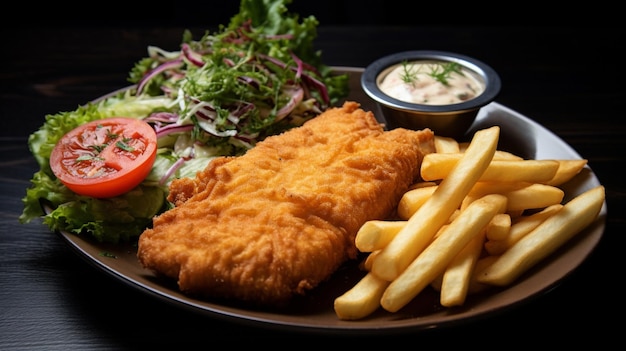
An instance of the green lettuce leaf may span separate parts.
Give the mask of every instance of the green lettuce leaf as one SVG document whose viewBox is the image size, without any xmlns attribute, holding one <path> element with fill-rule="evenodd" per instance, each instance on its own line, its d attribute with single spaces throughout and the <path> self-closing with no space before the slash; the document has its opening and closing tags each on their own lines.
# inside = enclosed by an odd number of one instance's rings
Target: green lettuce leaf
<svg viewBox="0 0 626 351">
<path fill-rule="evenodd" d="M 32 176 L 31 184 L 22 200 L 24 207 L 19 219 L 20 223 L 27 223 L 36 218 L 42 218 L 52 231 L 61 230 L 76 233 L 91 234 L 96 240 L 116 243 L 122 240 L 128 240 L 139 235 L 151 222 L 152 217 L 161 211 L 168 205 L 166 199 L 166 189 L 157 182 L 148 185 L 144 184 L 124 195 L 108 199 L 97 199 L 78 195 L 66 188 L 54 175 L 49 164 L 50 155 L 56 143 L 68 132 L 80 125 L 90 121 L 115 116 L 142 117 L 153 111 L 164 109 L 172 102 L 168 99 L 143 96 L 138 97 L 130 96 L 125 92 L 121 92 L 101 101 L 78 107 L 75 111 L 63 112 L 47 116 L 44 125 L 30 136 L 28 141 L 30 149 L 41 169 Z M 42 205 L 42 201 L 51 209 L 52 213 L 45 213 Z"/>
</svg>

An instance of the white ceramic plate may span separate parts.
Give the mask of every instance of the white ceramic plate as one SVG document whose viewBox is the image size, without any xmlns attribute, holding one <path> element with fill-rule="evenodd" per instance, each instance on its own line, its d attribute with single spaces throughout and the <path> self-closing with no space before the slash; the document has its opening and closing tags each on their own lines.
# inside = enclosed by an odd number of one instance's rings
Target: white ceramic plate
<svg viewBox="0 0 626 351">
<path fill-rule="evenodd" d="M 329 280 L 312 291 L 305 297 L 297 299 L 285 310 L 252 310 L 233 303 L 195 299 L 180 293 L 174 281 L 160 279 L 141 267 L 136 257 L 136 246 L 130 244 L 120 245 L 108 245 L 96 243 L 85 238 L 67 233 L 60 233 L 63 239 L 83 257 L 98 268 L 139 290 L 173 304 L 205 314 L 210 318 L 221 318 L 254 326 L 300 331 L 345 334 L 352 332 L 384 333 L 421 330 L 462 323 L 513 307 L 553 288 L 584 261 L 596 246 L 604 232 L 606 213 L 606 202 L 598 219 L 555 253 L 519 279 L 510 287 L 490 290 L 483 294 L 469 295 L 463 307 L 445 308 L 438 303 L 438 294 L 428 288 L 421 293 L 406 307 L 393 314 L 381 309 L 367 318 L 356 321 L 342 321 L 336 317 L 333 307 L 333 300 L 352 287 L 364 274 L 357 266 L 356 262 L 350 262 L 339 269 Z M 500 148 L 530 159 L 578 159 L 582 157 L 560 138 L 532 120 L 506 107 L 494 102 L 482 108 L 467 137 L 472 136 L 474 131 L 495 125 L 501 126 Z M 359 102 L 364 109 L 373 111 L 380 118 L 381 114 L 376 105 L 361 89 L 360 82 L 361 68 L 335 67 L 336 71 L 350 75 L 351 92 L 348 99 Z M 600 183 L 590 168 L 586 167 L 580 174 L 562 187 L 566 193 L 565 201 Z"/>
</svg>

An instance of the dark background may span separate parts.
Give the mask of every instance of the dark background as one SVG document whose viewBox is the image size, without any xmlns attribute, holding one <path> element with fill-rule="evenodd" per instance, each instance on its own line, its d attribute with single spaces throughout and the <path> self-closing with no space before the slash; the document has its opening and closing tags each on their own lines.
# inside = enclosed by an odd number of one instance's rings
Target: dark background
<svg viewBox="0 0 626 351">
<path fill-rule="evenodd" d="M 395 26 L 512 26 L 622 26 L 622 13 L 616 2 L 602 1 L 555 3 L 545 1 L 501 2 L 471 1 L 467 2 L 396 0 L 293 0 L 287 6 L 290 12 L 299 14 L 302 18 L 313 14 L 324 26 L 370 26 L 374 25 Z M 77 3 L 50 1 L 36 4 L 28 1 L 14 2 L 4 12 L 5 16 L 0 26 L 10 28 L 55 27 L 160 27 L 197 26 L 207 28 L 226 23 L 239 9 L 239 0 L 173 1 L 163 3 L 152 1 L 124 1 L 115 0 Z"/>
</svg>

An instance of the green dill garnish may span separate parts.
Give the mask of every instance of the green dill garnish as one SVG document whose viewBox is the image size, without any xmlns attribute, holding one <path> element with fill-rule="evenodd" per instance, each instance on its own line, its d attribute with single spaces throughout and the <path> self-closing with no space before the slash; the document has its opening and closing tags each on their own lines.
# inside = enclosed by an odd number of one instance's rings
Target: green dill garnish
<svg viewBox="0 0 626 351">
<path fill-rule="evenodd" d="M 447 63 L 441 64 L 436 64 L 432 66 L 431 71 L 428 75 L 445 85 L 448 85 L 448 80 L 453 72 L 462 75 L 464 74 L 461 71 L 461 67 L 458 63 L 454 62 Z"/>
<path fill-rule="evenodd" d="M 113 133 L 112 134 L 111 129 L 107 128 L 106 130 L 107 134 L 107 138 L 112 139 L 116 139 L 118 136 L 118 134 Z M 98 124 L 97 127 L 97 129 L 103 128 L 104 126 L 100 124 Z"/>
<path fill-rule="evenodd" d="M 401 75 L 401 78 L 405 83 L 410 84 L 414 82 L 414 81 L 418 79 L 417 77 L 418 69 L 411 69 L 416 67 L 415 66 L 409 65 L 407 61 L 406 60 L 401 63 L 402 65 L 403 71 Z"/>
<path fill-rule="evenodd" d="M 128 146 L 128 142 L 132 140 L 132 138 L 125 138 L 122 140 L 120 140 L 116 142 L 116 146 L 121 149 L 128 152 L 133 152 L 135 149 L 129 145 Z"/>
<path fill-rule="evenodd" d="M 449 85 L 448 80 L 451 76 L 452 73 L 457 73 L 463 75 L 461 65 L 455 62 L 450 62 L 446 63 L 436 63 L 429 66 L 431 71 L 426 74 L 444 85 Z M 406 60 L 401 63 L 402 67 L 402 72 L 400 77 L 404 83 L 411 84 L 417 80 L 420 70 L 417 66 L 409 64 Z"/>
<path fill-rule="evenodd" d="M 99 153 L 107 147 L 109 145 L 106 143 L 99 145 L 89 145 L 88 148 L 92 149 L 98 153 Z"/>
</svg>

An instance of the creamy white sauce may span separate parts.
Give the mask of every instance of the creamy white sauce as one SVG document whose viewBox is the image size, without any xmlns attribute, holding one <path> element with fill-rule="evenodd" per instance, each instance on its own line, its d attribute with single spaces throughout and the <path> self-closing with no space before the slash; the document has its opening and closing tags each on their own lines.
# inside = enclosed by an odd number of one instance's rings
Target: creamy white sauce
<svg viewBox="0 0 626 351">
<path fill-rule="evenodd" d="M 402 101 L 414 103 L 433 105 L 440 105 L 458 103 L 469 100 L 481 94 L 484 90 L 484 83 L 473 73 L 461 67 L 461 74 L 452 71 L 446 79 L 447 85 L 429 75 L 433 72 L 442 72 L 444 62 L 432 61 L 417 61 L 412 62 L 399 64 L 391 68 L 379 83 L 379 87 L 385 94 Z"/>
</svg>

